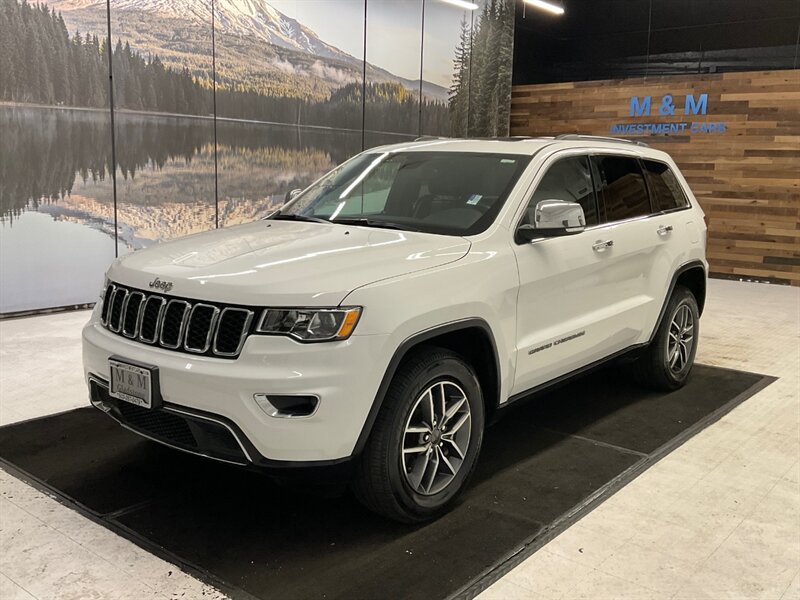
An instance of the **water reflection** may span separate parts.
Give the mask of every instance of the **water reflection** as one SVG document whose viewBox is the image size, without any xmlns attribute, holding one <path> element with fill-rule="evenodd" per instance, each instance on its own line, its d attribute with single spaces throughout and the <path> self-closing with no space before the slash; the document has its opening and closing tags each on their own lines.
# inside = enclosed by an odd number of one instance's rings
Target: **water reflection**
<svg viewBox="0 0 800 600">
<path fill-rule="evenodd" d="M 48 274 L 73 270 L 102 272 L 113 257 L 115 229 L 120 254 L 164 240 L 214 227 L 218 215 L 220 226 L 250 221 L 262 217 L 283 201 L 286 191 L 308 184 L 361 149 L 361 132 L 227 121 L 218 121 L 216 186 L 219 200 L 214 203 L 214 138 L 208 120 L 189 117 L 167 117 L 116 112 L 117 141 L 117 188 L 116 223 L 111 175 L 110 127 L 108 111 L 6 106 L 0 108 L 0 131 L 4 132 L 0 153 L 0 244 L 4 264 L 18 267 L 3 269 L 3 288 L 17 290 L 12 300 L 8 294 L 0 304 L 0 312 L 73 303 L 95 301 L 94 274 L 91 285 L 77 278 L 60 282 L 57 292 L 41 282 L 38 292 L 21 280 L 36 269 L 36 281 L 47 282 Z M 402 141 L 410 136 L 368 135 L 369 145 Z M 51 239 L 61 238 L 66 242 L 54 259 Z M 25 218 L 30 211 L 40 213 L 41 217 Z M 22 233 L 31 243 L 19 244 Z M 80 235 L 76 226 L 88 231 Z"/>
<path fill-rule="evenodd" d="M 225 121 L 218 121 L 217 162 L 219 207 L 207 199 L 214 197 L 214 139 L 207 120 L 188 117 L 163 117 L 117 112 L 117 151 L 118 221 L 120 241 L 131 249 L 213 226 L 218 207 L 221 226 L 254 219 L 268 212 L 291 189 L 307 185 L 326 171 L 361 150 L 361 132 Z M 5 136 L 0 152 L 0 219 L 13 223 L 15 215 L 54 204 L 61 216 L 113 234 L 113 197 L 110 174 L 110 132 L 107 112 L 97 111 L 23 107 L 0 107 L 0 124 Z M 374 144 L 400 140 L 406 137 L 383 135 L 369 137 Z"/>
</svg>

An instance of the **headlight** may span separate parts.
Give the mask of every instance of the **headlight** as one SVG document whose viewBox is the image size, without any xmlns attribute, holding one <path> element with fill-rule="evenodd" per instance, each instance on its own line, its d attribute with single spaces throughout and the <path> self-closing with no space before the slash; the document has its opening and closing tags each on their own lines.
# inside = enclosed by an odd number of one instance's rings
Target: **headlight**
<svg viewBox="0 0 800 600">
<path fill-rule="evenodd" d="M 276 335 L 286 335 L 305 342 L 329 341 L 346 339 L 351 335 L 360 317 L 362 311 L 361 307 L 350 307 L 346 308 L 329 308 L 317 309 L 295 308 L 265 309 L 258 324 L 257 333 Z"/>
</svg>

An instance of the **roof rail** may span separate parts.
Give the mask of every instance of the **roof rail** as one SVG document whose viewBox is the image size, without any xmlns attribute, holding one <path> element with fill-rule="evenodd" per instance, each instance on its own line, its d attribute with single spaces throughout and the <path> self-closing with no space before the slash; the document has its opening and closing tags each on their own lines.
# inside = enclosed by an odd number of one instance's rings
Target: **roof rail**
<svg viewBox="0 0 800 600">
<path fill-rule="evenodd" d="M 530 140 L 557 139 L 552 136 L 529 136 L 525 135 L 517 136 L 506 136 L 502 137 L 494 136 L 451 137 L 447 136 L 423 135 L 414 139 L 415 142 L 423 141 L 442 140 L 475 141 L 490 141 L 513 142 L 517 142 Z M 622 142 L 627 140 L 618 140 Z"/>
<path fill-rule="evenodd" d="M 611 142 L 634 144 L 645 147 L 650 147 L 647 143 L 641 141 L 605 136 L 578 134 L 563 134 L 555 137 L 556 140 L 591 140 Z"/>
</svg>

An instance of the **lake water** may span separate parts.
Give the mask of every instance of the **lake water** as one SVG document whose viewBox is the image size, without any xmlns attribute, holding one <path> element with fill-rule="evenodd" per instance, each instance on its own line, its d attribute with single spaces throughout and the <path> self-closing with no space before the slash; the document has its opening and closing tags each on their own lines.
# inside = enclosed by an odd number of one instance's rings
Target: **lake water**
<svg viewBox="0 0 800 600">
<path fill-rule="evenodd" d="M 102 283 L 103 273 L 114 257 L 168 239 L 216 227 L 246 222 L 265 216 L 292 189 L 305 186 L 361 149 L 361 133 L 266 124 L 218 121 L 216 152 L 212 121 L 204 119 L 116 113 L 117 184 L 116 209 L 111 179 L 110 116 L 105 111 L 0 106 L 0 309 L 1 313 L 94 302 Z M 369 146 L 409 139 L 392 134 L 371 134 L 367 136 Z"/>
</svg>

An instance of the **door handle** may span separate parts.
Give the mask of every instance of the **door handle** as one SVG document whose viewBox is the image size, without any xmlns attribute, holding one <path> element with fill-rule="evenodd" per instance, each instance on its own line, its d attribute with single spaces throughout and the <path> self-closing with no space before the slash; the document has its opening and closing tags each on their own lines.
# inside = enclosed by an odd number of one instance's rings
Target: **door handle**
<svg viewBox="0 0 800 600">
<path fill-rule="evenodd" d="M 671 225 L 661 225 L 657 230 L 657 234 L 661 236 L 664 236 L 673 231 L 673 226 Z"/>
<path fill-rule="evenodd" d="M 592 247 L 594 251 L 599 252 L 603 252 L 612 247 L 614 244 L 613 240 L 600 240 L 595 242 Z"/>
</svg>

